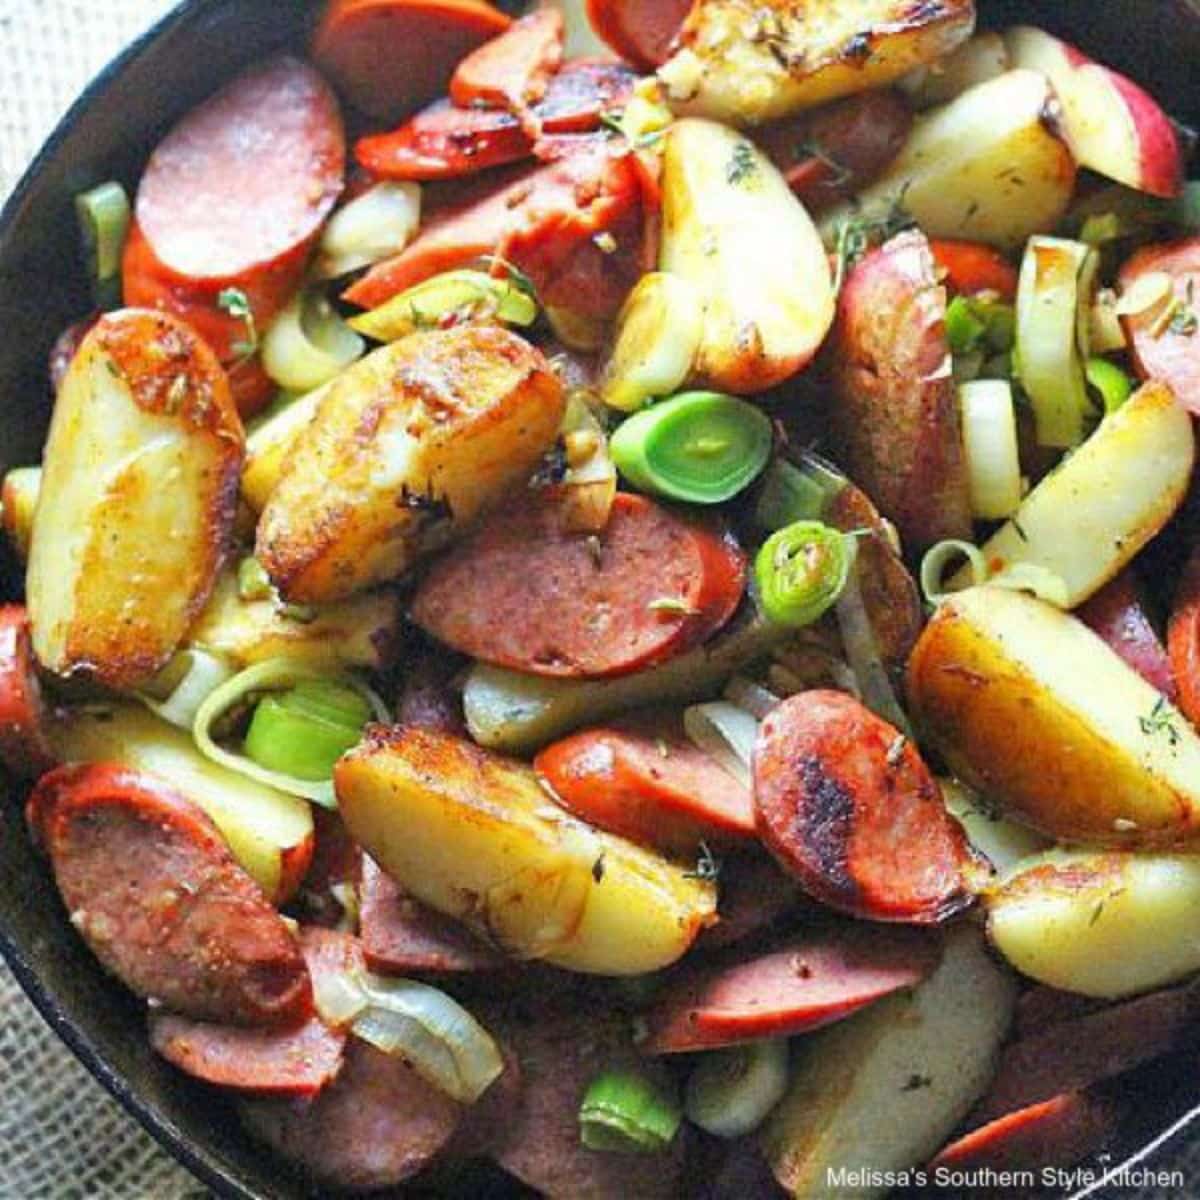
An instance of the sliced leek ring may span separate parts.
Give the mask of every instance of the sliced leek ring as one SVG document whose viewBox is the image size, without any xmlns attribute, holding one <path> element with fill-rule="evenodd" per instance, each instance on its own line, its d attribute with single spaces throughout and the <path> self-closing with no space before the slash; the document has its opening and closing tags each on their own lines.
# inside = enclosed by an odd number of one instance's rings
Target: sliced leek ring
<svg viewBox="0 0 1200 1200">
<path fill-rule="evenodd" d="M 1019 507 L 1022 497 L 1016 418 L 1011 385 L 1005 380 L 978 380 L 960 386 L 958 392 L 971 507 L 974 517 L 983 520 L 1007 519 Z"/>
<path fill-rule="evenodd" d="M 366 351 L 365 341 L 340 318 L 323 295 L 303 291 L 283 310 L 263 338 L 262 361 L 267 374 L 283 388 L 299 393 L 312 391 L 331 381 Z"/>
<path fill-rule="evenodd" d="M 336 278 L 372 264 L 403 250 L 418 232 L 421 214 L 421 192 L 418 184 L 411 182 L 380 182 L 337 211 L 326 225 L 315 268 L 316 277 L 326 279 Z"/>
</svg>

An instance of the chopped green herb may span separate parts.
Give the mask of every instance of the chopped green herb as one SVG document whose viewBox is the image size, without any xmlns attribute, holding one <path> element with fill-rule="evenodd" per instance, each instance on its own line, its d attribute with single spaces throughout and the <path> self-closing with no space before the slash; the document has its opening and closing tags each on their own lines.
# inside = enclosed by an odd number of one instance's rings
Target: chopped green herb
<svg viewBox="0 0 1200 1200">
<path fill-rule="evenodd" d="M 752 176 L 756 170 L 755 152 L 751 144 L 747 141 L 740 141 L 735 147 L 726 169 L 726 179 L 732 185 L 739 185 Z"/>
<path fill-rule="evenodd" d="M 685 873 L 685 877 L 711 882 L 716 882 L 719 878 L 721 870 L 721 862 L 715 858 L 706 842 L 701 841 L 699 848 L 699 853 L 695 869 Z"/>
<path fill-rule="evenodd" d="M 529 276 L 504 258 L 497 255 L 487 255 L 481 260 L 491 267 L 499 267 L 505 271 L 508 279 L 513 285 L 536 301 L 537 297 L 535 285 Z"/>
<path fill-rule="evenodd" d="M 259 344 L 259 336 L 252 307 L 246 293 L 238 288 L 226 288 L 219 293 L 217 300 L 218 307 L 232 317 L 243 322 L 246 333 L 245 338 L 233 344 L 232 350 L 242 362 L 256 354 Z"/>
<path fill-rule="evenodd" d="M 802 143 L 798 148 L 798 158 L 814 158 L 832 172 L 834 177 L 827 182 L 829 186 L 838 187 L 848 182 L 854 174 L 850 169 L 827 152 L 820 142 L 813 140 Z"/>
<path fill-rule="evenodd" d="M 914 1073 L 910 1075 L 907 1081 L 901 1090 L 904 1092 L 911 1092 L 930 1087 L 933 1081 L 931 1076 Z"/>
<path fill-rule="evenodd" d="M 1165 697 L 1159 695 L 1154 707 L 1149 716 L 1139 718 L 1139 725 L 1142 732 L 1148 736 L 1153 736 L 1159 733 L 1165 733 L 1171 746 L 1177 746 L 1180 740 L 1180 733 L 1174 722 L 1174 712 Z"/>
</svg>

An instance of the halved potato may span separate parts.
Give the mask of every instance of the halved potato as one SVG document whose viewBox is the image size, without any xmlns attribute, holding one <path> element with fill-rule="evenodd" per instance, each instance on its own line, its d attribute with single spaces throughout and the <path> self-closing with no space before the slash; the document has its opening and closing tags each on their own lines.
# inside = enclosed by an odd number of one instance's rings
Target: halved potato
<svg viewBox="0 0 1200 1200">
<path fill-rule="evenodd" d="M 980 931 L 966 923 L 948 933 L 942 962 L 937 970 L 911 993 L 887 997 L 859 1015 L 798 1041 L 791 1088 L 768 1121 L 760 1140 L 776 1178 L 789 1194 L 803 1198 L 844 1194 L 860 1197 L 885 1196 L 891 1189 L 885 1175 L 919 1166 L 932 1156 L 990 1083 L 997 1053 L 1012 1019 L 1017 990 L 1015 978 L 988 955 Z M 857 1173 L 859 1179 L 878 1177 L 878 1183 L 836 1185 L 838 1172 Z"/>
<path fill-rule="evenodd" d="M 298 438 L 311 423 L 330 385 L 327 384 L 296 399 L 285 408 L 265 420 L 247 436 L 246 457 L 241 484 L 242 498 L 255 513 L 261 513 L 282 476 Z"/>
<path fill-rule="evenodd" d="M 982 548 L 986 560 L 996 573 L 1017 564 L 1034 564 L 1062 579 L 1067 587 L 1066 607 L 1075 608 L 1115 577 L 1166 524 L 1187 494 L 1196 453 L 1192 420 L 1165 384 L 1151 381 L 1104 422 L 1086 442 L 1027 496 L 1016 513 Z M 964 586 L 970 581 L 966 571 L 952 579 L 951 586 Z"/>
<path fill-rule="evenodd" d="M 584 824 L 552 801 L 528 765 L 489 754 L 464 739 L 404 726 L 375 731 L 334 768 L 340 812 L 352 836 L 396 881 L 424 903 L 473 926 L 516 957 L 543 960 L 571 970 L 608 975 L 636 975 L 661 969 L 680 958 L 715 913 L 715 889 L 658 855 Z"/>
<path fill-rule="evenodd" d="M 916 109 L 924 109 L 949 102 L 970 88 L 1007 72 L 1012 66 L 1004 38 L 999 32 L 990 31 L 977 34 L 949 55 L 928 67 L 919 68 L 900 81 L 899 86 Z"/>
<path fill-rule="evenodd" d="M 84 670 L 111 686 L 132 686 L 150 678 L 166 663 L 210 594 L 230 538 L 245 439 L 224 371 L 205 343 L 186 324 L 164 313 L 125 310 L 104 315 L 83 341 L 58 392 L 45 453 L 40 493 L 34 521 L 27 579 L 27 599 L 36 654 L 46 668 L 63 676 Z"/>
<path fill-rule="evenodd" d="M 293 616 L 273 598 L 245 600 L 240 597 L 235 571 L 223 572 L 206 607 L 187 635 L 186 644 L 210 650 L 240 667 L 282 655 L 315 668 L 359 667 L 374 671 L 386 666 L 399 632 L 402 608 L 398 594 L 390 590 L 370 591 L 330 605 L 313 607 L 301 620 Z"/>
<path fill-rule="evenodd" d="M 1032 234 L 1052 231 L 1072 201 L 1077 167 L 1057 122 L 1058 102 L 1045 76 L 1030 70 L 1013 70 L 967 90 L 947 105 L 919 116 L 905 147 L 883 175 L 849 202 L 823 214 L 820 227 L 828 245 L 835 245 L 840 227 L 850 223 L 879 223 L 901 211 L 912 217 L 929 237 L 963 238 L 986 242 L 1004 249 L 1018 249 Z"/>
<path fill-rule="evenodd" d="M 271 495 L 258 526 L 256 555 L 284 597 L 301 603 L 328 603 L 401 575 L 424 553 L 445 544 L 455 530 L 528 477 L 557 436 L 566 406 L 562 386 L 541 353 L 509 331 L 493 326 L 469 325 L 414 334 L 367 356 L 333 382 L 298 445 L 289 450 L 283 475 Z"/>
<path fill-rule="evenodd" d="M 1005 819 L 988 802 L 958 780 L 941 778 L 939 784 L 946 807 L 962 827 L 972 847 L 986 858 L 998 872 L 1006 872 L 1019 862 L 1049 848 L 1050 842 L 1030 828 Z"/>
<path fill-rule="evenodd" d="M 1142 855 L 1055 850 L 1021 863 L 988 899 L 988 929 L 993 944 L 1017 970 L 1051 987 L 1096 997 L 1119 998 L 1162 987 L 1200 970 L 1200 858 L 1193 855 Z"/>
<path fill-rule="evenodd" d="M 42 472 L 40 467 L 15 468 L 5 475 L 0 493 L 0 521 L 15 553 L 21 561 L 27 561 L 36 506 L 40 489 Z"/>
<path fill-rule="evenodd" d="M 675 122 L 666 135 L 663 174 L 663 228 L 660 261 L 662 270 L 690 283 L 704 310 L 703 329 L 691 379 L 696 385 L 741 394 L 763 391 L 791 377 L 812 359 L 833 322 L 834 300 L 829 262 L 811 220 L 775 166 L 750 141 L 726 127 L 709 121 L 691 119 Z"/>
<path fill-rule="evenodd" d="M 674 107 L 683 112 L 741 124 L 758 124 L 847 95 L 888 85 L 912 69 L 939 60 L 971 36 L 975 22 L 974 0 L 935 0 L 931 3 L 897 0 L 765 0 L 751 4 L 743 0 L 697 0 L 679 33 L 680 48 L 658 72 Z"/>
<path fill-rule="evenodd" d="M 275 903 L 282 903 L 298 888 L 311 858 L 314 833 L 309 803 L 259 783 L 202 757 L 189 736 L 134 704 L 117 704 L 103 710 L 65 710 L 47 732 L 55 755 L 63 762 L 114 762 L 151 773 L 168 782 L 204 810 L 215 823 L 237 861 Z"/>
<path fill-rule="evenodd" d="M 1081 621 L 1025 594 L 998 587 L 982 587 L 956 593 L 943 602 L 922 635 L 908 665 L 908 694 L 914 718 L 959 776 L 998 803 L 1006 813 L 1054 838 L 1107 846 L 1160 847 L 1194 843 L 1200 832 L 1200 739 L 1185 718 Z"/>
</svg>

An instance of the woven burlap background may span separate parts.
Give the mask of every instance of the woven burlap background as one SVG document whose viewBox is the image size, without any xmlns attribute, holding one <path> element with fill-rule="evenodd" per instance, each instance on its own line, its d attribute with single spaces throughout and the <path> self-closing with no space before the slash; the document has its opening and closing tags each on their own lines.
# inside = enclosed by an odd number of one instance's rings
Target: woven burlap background
<svg viewBox="0 0 1200 1200">
<path fill-rule="evenodd" d="M 49 1030 L 18 989 L 9 971 L 0 963 L 0 1200 L 201 1200 L 209 1194 L 167 1155 L 115 1104 Z M 46 135 L 88 79 L 125 44 L 170 7 L 169 0 L 0 0 L 0 203 L 7 194 Z M 1181 1195 L 1200 1196 L 1200 1147 L 1199 1143 L 1176 1157 L 1188 1183 L 1183 1192 L 1152 1191 L 1140 1193 L 1140 1200 L 1173 1200 Z"/>
</svg>

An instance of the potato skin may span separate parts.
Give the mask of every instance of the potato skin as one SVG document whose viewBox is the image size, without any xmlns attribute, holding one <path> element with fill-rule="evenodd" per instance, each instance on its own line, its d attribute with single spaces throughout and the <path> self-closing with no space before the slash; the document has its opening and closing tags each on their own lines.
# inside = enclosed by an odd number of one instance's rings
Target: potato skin
<svg viewBox="0 0 1200 1200">
<path fill-rule="evenodd" d="M 329 389 L 266 505 L 258 527 L 256 553 L 281 593 L 290 600 L 306 603 L 331 602 L 403 574 L 420 555 L 444 544 L 455 530 L 528 476 L 558 434 L 565 407 L 563 388 L 541 353 L 512 333 L 497 327 L 473 325 L 418 333 L 378 350 L 341 375 Z"/>
<path fill-rule="evenodd" d="M 47 444 L 28 567 L 27 590 L 36 654 L 47 669 L 65 675 L 84 670 L 112 687 L 131 687 L 150 677 L 165 664 L 209 596 L 227 548 L 234 519 L 245 437 L 224 373 L 211 351 L 185 324 L 165 314 L 129 309 L 105 315 L 86 336 L 60 388 Z"/>
<path fill-rule="evenodd" d="M 955 594 L 938 608 L 910 659 L 906 685 L 914 719 L 960 777 L 1002 805 L 1007 814 L 1054 838 L 1130 848 L 1192 844 L 1200 831 L 1200 741 L 1185 720 L 1083 623 L 1028 596 L 989 586 Z"/>
</svg>

